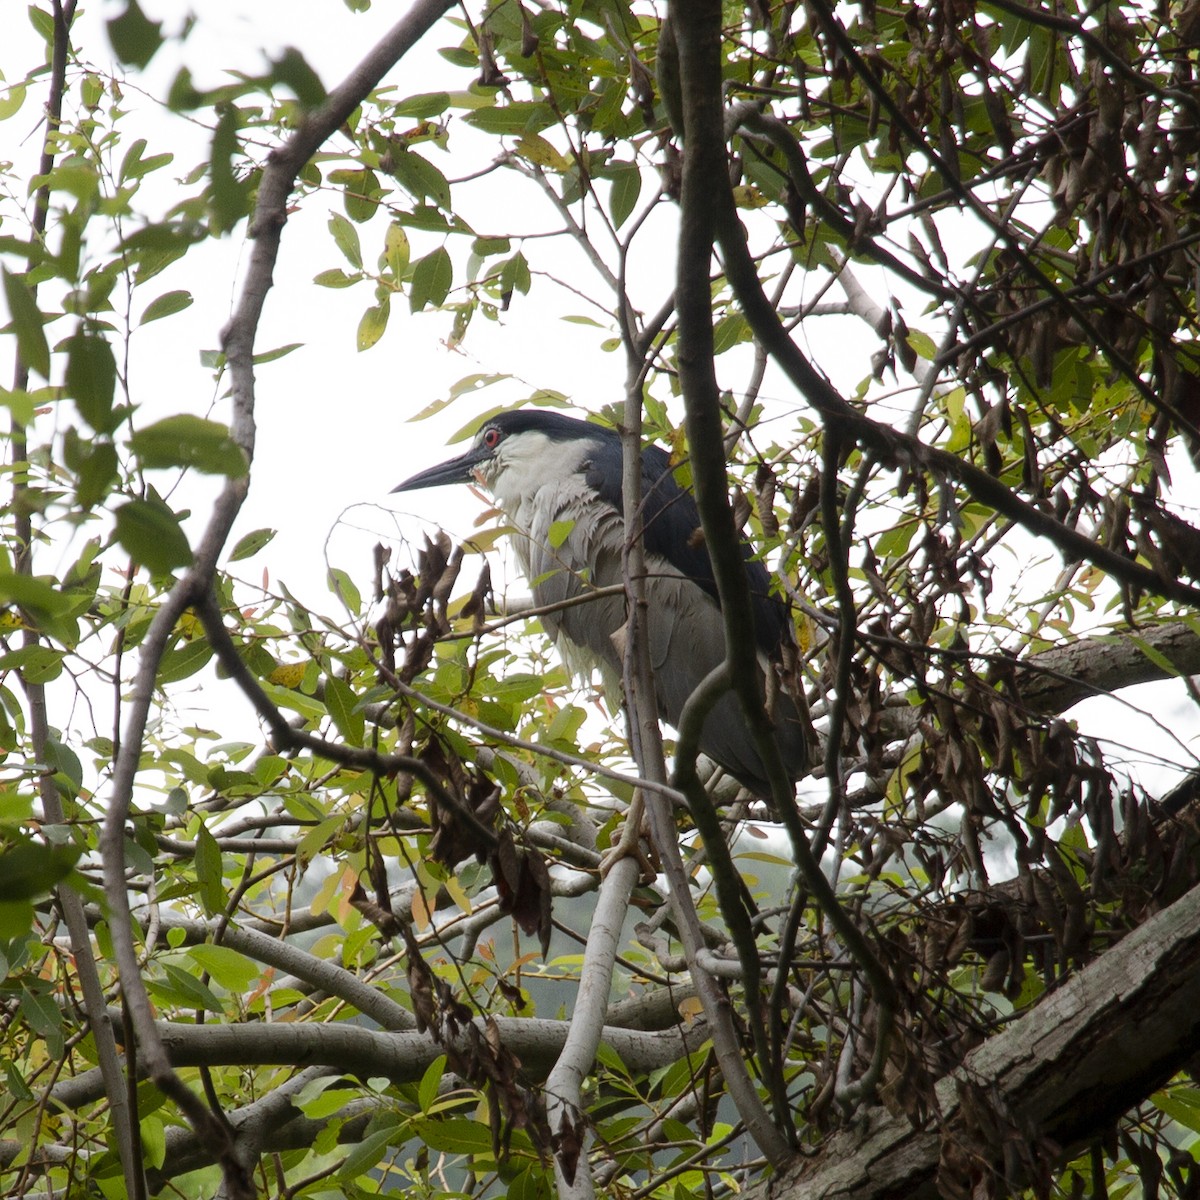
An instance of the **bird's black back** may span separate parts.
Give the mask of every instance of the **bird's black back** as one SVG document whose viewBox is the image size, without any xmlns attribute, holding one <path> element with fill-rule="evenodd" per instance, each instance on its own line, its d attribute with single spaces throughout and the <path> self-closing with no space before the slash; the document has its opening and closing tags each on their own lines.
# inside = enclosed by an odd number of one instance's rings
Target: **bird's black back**
<svg viewBox="0 0 1200 1200">
<path fill-rule="evenodd" d="M 646 551 L 663 558 L 719 603 L 719 597 L 711 562 L 703 538 L 699 513 L 691 493 L 680 486 L 673 472 L 668 453 L 658 446 L 647 446 L 642 453 L 643 526 Z M 624 515 L 621 483 L 623 467 L 620 435 L 613 429 L 546 410 L 518 410 L 498 415 L 490 421 L 507 435 L 536 430 L 557 441 L 589 440 L 593 448 L 583 467 L 586 481 L 605 502 Z M 787 621 L 785 606 L 770 592 L 769 575 L 762 563 L 754 558 L 752 546 L 742 537 L 741 550 L 752 599 L 756 641 L 765 655 L 775 656 L 785 636 Z"/>
</svg>

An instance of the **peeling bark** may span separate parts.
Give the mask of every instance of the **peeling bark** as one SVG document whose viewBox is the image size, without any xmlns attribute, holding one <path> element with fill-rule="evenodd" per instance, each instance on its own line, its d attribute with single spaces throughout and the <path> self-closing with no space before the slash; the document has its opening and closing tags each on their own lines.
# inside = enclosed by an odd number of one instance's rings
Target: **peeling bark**
<svg viewBox="0 0 1200 1200">
<path fill-rule="evenodd" d="M 967 1056 L 962 1066 L 937 1084 L 938 1112 L 924 1129 L 914 1129 L 907 1118 L 873 1110 L 865 1125 L 833 1135 L 815 1158 L 800 1160 L 784 1174 L 749 1191 L 749 1197 L 776 1200 L 830 1198 L 861 1200 L 907 1200 L 960 1195 L 982 1184 L 981 1194 L 1029 1182 L 1020 1169 L 1023 1149 L 1045 1165 L 1050 1154 L 1060 1162 L 1161 1086 L 1200 1049 L 1200 888 L 1195 888 L 1151 919 L 1028 1013 Z"/>
</svg>

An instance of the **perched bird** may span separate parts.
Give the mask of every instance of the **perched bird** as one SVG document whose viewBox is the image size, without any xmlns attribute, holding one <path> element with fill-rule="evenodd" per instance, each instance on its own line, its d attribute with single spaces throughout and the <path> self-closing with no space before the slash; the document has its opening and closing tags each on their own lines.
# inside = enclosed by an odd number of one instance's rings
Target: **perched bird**
<svg viewBox="0 0 1200 1200">
<path fill-rule="evenodd" d="M 475 480 L 492 494 L 514 528 L 513 548 L 539 608 L 556 604 L 594 589 L 622 583 L 622 553 L 625 537 L 622 491 L 622 448 L 617 431 L 546 410 L 519 410 L 499 414 L 484 422 L 467 453 L 416 474 L 392 490 L 400 492 Z M 678 484 L 665 451 L 650 445 L 641 454 L 648 635 L 660 717 L 675 725 L 693 691 L 724 659 L 724 630 L 714 577 L 693 497 Z M 615 593 L 548 613 L 541 617 L 571 671 L 583 674 L 598 666 L 608 687 L 620 684 L 626 611 L 625 596 Z M 770 795 L 764 769 L 736 696 L 726 691 L 707 716 L 699 741 L 700 750 L 760 797 Z M 791 634 L 785 606 L 769 592 L 769 574 L 744 540 L 742 547 L 753 606 L 754 633 L 763 670 L 770 672 Z M 803 727 L 791 698 L 771 687 L 775 697 L 771 714 L 788 776 L 798 778 L 806 768 L 807 750 Z"/>
</svg>

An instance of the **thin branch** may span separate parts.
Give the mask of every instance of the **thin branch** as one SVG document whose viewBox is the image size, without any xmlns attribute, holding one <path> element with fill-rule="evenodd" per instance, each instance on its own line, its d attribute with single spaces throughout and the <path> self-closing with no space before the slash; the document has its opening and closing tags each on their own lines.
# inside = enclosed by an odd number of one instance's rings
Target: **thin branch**
<svg viewBox="0 0 1200 1200">
<path fill-rule="evenodd" d="M 725 634 L 724 682 L 735 690 L 770 786 L 776 811 L 794 809 L 793 791 L 764 707 L 764 683 L 758 661 L 748 583 L 729 504 L 720 393 L 716 379 L 709 270 L 715 236 L 714 195 L 729 189 L 721 107 L 720 2 L 680 6 L 673 2 L 670 17 L 677 45 L 685 140 L 676 293 L 679 374 L 683 393 L 695 497 L 719 595 Z M 761 1151 L 778 1167 L 791 1155 L 792 1127 L 781 1078 L 770 1080 L 776 1119 L 771 1125 L 756 1095 L 733 1095 L 740 1114 Z M 752 1020 L 762 1072 L 772 1074 L 762 1021 Z M 747 1005 L 753 1014 L 759 1012 L 759 971 L 746 970 Z M 741 900 L 725 916 L 732 924 L 740 919 Z M 694 759 L 681 769 L 694 771 Z"/>
<path fill-rule="evenodd" d="M 135 1200 L 144 1200 L 146 1185 L 114 1034 L 80 895 L 66 882 L 56 889 L 63 913 L 110 1106 L 115 1144 L 128 1194 Z M 31 245 L 36 248 L 44 242 L 49 215 L 51 182 L 66 90 L 66 71 L 77 0 L 54 0 L 51 59 L 46 106 L 46 125 L 38 171 L 41 182 L 35 193 Z M 24 497 L 28 487 L 28 431 L 14 420 L 11 443 L 14 468 L 13 507 L 16 573 L 33 575 L 33 514 L 37 508 Z M 30 743 L 38 764 L 50 763 L 49 717 L 45 686 L 20 674 L 29 709 Z M 62 796 L 51 771 L 44 768 L 38 771 L 37 784 L 43 815 L 48 826 L 65 826 L 67 822 Z M 26 612 L 22 621 L 22 644 L 27 650 L 42 643 L 36 620 Z M 13 387 L 16 392 L 28 391 L 30 366 L 17 351 Z M 26 267 L 34 267 L 32 248 Z M 37 281 L 28 284 L 36 298 Z"/>
<path fill-rule="evenodd" d="M 105 891 L 112 915 L 111 930 L 119 977 L 137 1037 L 141 1059 L 155 1083 L 176 1102 L 221 1163 L 235 1194 L 254 1196 L 257 1190 L 236 1158 L 225 1127 L 175 1073 L 155 1025 L 132 938 L 126 882 L 125 827 L 139 768 L 158 667 L 176 622 L 190 604 L 209 594 L 217 560 L 249 488 L 249 475 L 229 480 L 218 498 L 189 570 L 179 579 L 158 610 L 143 641 L 100 845 L 105 868 Z M 260 181 L 256 207 L 249 231 L 255 242 L 238 306 L 222 338 L 231 374 L 233 402 L 232 435 L 251 464 L 255 438 L 253 350 L 259 320 L 270 285 L 288 205 L 298 172 L 321 144 L 335 131 L 385 74 L 452 6 L 450 0 L 416 0 L 413 6 L 321 106 L 308 114 L 285 145 L 271 155 Z"/>
</svg>

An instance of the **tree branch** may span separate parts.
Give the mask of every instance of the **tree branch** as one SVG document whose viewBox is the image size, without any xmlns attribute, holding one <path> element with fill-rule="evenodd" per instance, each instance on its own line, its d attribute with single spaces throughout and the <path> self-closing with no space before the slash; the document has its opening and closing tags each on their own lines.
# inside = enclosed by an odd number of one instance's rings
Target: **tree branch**
<svg viewBox="0 0 1200 1200">
<path fill-rule="evenodd" d="M 925 1129 L 914 1129 L 907 1116 L 873 1112 L 866 1130 L 846 1130 L 832 1138 L 818 1155 L 748 1193 L 748 1200 L 795 1200 L 816 1195 L 828 1200 L 876 1200 L 904 1195 L 909 1200 L 934 1200 L 945 1193 L 939 1186 L 939 1173 L 967 1160 L 988 1174 L 1004 1176 L 1004 1143 L 1017 1139 L 1041 1159 L 1055 1142 L 1059 1161 L 1108 1129 L 1114 1119 L 1156 1090 L 1193 1056 L 1200 1033 L 1200 888 L 1194 888 L 1172 906 L 1152 918 L 1034 1008 L 970 1054 L 961 1067 L 937 1084 L 938 1110 Z M 958 1195 L 963 1180 L 943 1181 Z M 1007 1187 L 1021 1187 L 1025 1179 L 1003 1179 Z M 990 1128 L 979 1126 L 980 1118 L 993 1118 Z"/>
<path fill-rule="evenodd" d="M 120 750 L 115 766 L 109 807 L 100 840 L 115 957 L 123 992 L 138 1039 L 140 1057 L 154 1082 L 180 1106 L 194 1126 L 216 1151 L 236 1194 L 254 1195 L 253 1186 L 234 1157 L 227 1129 L 176 1075 L 158 1035 L 133 944 L 125 876 L 125 823 L 132 801 L 159 664 L 173 628 L 190 603 L 209 592 L 216 563 L 250 486 L 248 475 L 230 480 L 217 500 L 191 567 L 177 582 L 155 616 L 143 642 Z M 233 412 L 230 432 L 251 463 L 255 440 L 253 346 L 265 298 L 269 290 L 289 198 L 301 167 L 408 49 L 452 7 L 451 0 L 416 0 L 412 8 L 319 108 L 307 115 L 287 143 L 273 155 L 262 175 L 249 235 L 256 239 L 239 303 L 223 339 L 232 378 Z"/>
</svg>

